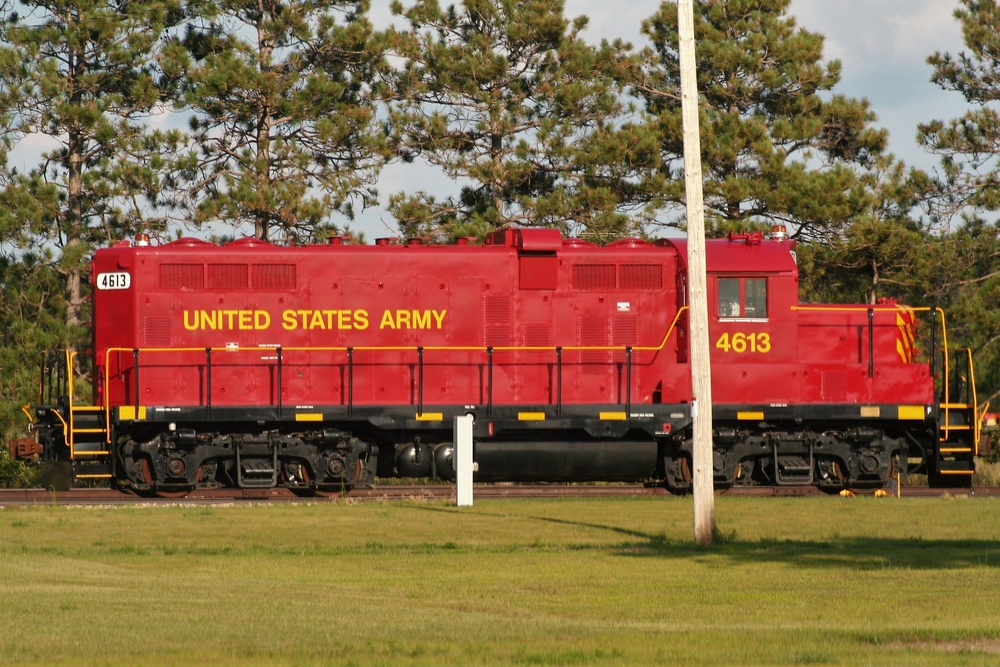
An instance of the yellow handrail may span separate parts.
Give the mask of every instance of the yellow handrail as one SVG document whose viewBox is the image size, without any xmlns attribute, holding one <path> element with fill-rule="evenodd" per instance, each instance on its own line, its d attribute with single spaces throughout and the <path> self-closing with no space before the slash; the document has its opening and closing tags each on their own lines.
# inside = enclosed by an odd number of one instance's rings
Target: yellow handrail
<svg viewBox="0 0 1000 667">
<path fill-rule="evenodd" d="M 627 346 L 623 345 L 585 346 L 417 346 L 297 346 L 262 345 L 239 347 L 158 347 L 148 348 L 114 347 L 105 350 L 105 361 L 103 369 L 103 405 L 106 423 L 110 425 L 110 406 L 108 397 L 110 392 L 110 357 L 112 353 L 133 352 L 137 350 L 142 353 L 215 352 L 224 352 L 267 351 L 271 350 L 316 352 L 383 351 L 467 351 L 479 352 L 500 351 L 555 352 L 559 350 L 568 351 L 627 351 L 630 347 L 633 351 L 650 352 L 658 352 L 663 350 L 674 331 L 681 316 L 690 307 L 682 306 L 678 310 L 659 345 L 653 346 Z M 107 433 L 107 440 L 110 444 L 110 428 Z"/>
<path fill-rule="evenodd" d="M 791 306 L 791 311 L 836 312 L 866 312 L 870 310 L 892 312 L 929 312 L 933 311 L 940 314 L 943 356 L 944 360 L 943 376 L 945 380 L 944 384 L 944 403 L 949 403 L 949 389 L 947 379 L 949 375 L 949 363 L 946 319 L 945 311 L 941 307 L 931 306 L 924 306 L 876 305 L 866 306 L 858 305 L 856 306 L 836 306 L 832 307 L 818 306 Z"/>
<path fill-rule="evenodd" d="M 77 353 L 73 350 L 66 350 L 65 354 L 66 358 L 66 375 L 68 410 L 68 423 L 60 418 L 63 422 L 64 434 L 64 440 L 68 445 L 70 452 L 70 459 L 75 461 L 75 442 L 73 424 L 74 384 L 74 375 L 73 373 L 75 357 Z"/>
</svg>

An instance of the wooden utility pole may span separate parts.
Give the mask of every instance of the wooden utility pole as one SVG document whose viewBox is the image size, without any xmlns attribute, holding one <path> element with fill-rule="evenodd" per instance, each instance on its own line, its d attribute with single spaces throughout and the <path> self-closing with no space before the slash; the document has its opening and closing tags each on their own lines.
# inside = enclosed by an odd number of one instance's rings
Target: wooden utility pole
<svg viewBox="0 0 1000 667">
<path fill-rule="evenodd" d="M 692 0 L 678 0 L 679 63 L 680 67 L 688 240 L 688 270 L 690 349 L 693 400 L 691 405 L 693 420 L 693 492 L 695 544 L 707 546 L 713 544 L 715 528 L 712 434 L 712 405 L 705 241 L 697 82 Z"/>
</svg>

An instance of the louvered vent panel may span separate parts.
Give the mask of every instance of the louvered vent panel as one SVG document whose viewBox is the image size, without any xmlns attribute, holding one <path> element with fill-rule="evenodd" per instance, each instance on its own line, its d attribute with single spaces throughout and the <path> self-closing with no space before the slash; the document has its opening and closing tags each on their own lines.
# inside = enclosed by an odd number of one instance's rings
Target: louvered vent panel
<svg viewBox="0 0 1000 667">
<path fill-rule="evenodd" d="M 612 321 L 612 333 L 611 344 L 615 346 L 636 346 L 638 339 L 638 319 L 634 316 L 615 316 Z M 626 355 L 624 351 L 617 351 L 613 353 L 615 361 L 621 363 L 625 363 L 626 359 Z"/>
<path fill-rule="evenodd" d="M 580 317 L 578 321 L 578 344 L 582 346 L 606 346 L 608 342 L 608 330 L 607 319 L 603 317 Z M 599 375 L 604 374 L 608 371 L 610 358 L 608 351 L 598 350 L 584 350 L 580 352 L 581 373 L 588 375 Z"/>
<path fill-rule="evenodd" d="M 845 371 L 823 371 L 821 378 L 823 399 L 829 401 L 842 401 L 846 400 L 847 392 L 847 375 Z"/>
<path fill-rule="evenodd" d="M 663 266 L 654 264 L 633 264 L 631 265 L 621 265 L 620 270 L 620 287 L 625 290 L 660 290 L 663 286 Z"/>
<path fill-rule="evenodd" d="M 616 266 L 611 264 L 577 264 L 573 266 L 572 275 L 573 288 L 581 290 L 612 290 L 616 288 Z"/>
<path fill-rule="evenodd" d="M 511 344 L 512 331 L 511 320 L 511 299 L 507 297 L 485 297 L 484 302 L 484 344 L 488 346 L 505 346 Z"/>
<path fill-rule="evenodd" d="M 159 265 L 159 289 L 204 289 L 204 266 L 200 264 L 183 264 L 165 263 Z"/>
<path fill-rule="evenodd" d="M 172 345 L 171 318 L 164 316 L 146 316 L 143 321 L 143 337 L 145 346 L 154 347 L 163 347 Z"/>
<path fill-rule="evenodd" d="M 248 268 L 247 264 L 210 264 L 208 267 L 209 281 L 209 287 L 213 289 L 245 289 L 249 287 Z"/>
<path fill-rule="evenodd" d="M 552 345 L 552 328 L 550 324 L 526 324 L 524 327 L 523 337 L 525 346 L 536 347 L 546 347 Z"/>
<path fill-rule="evenodd" d="M 264 289 L 287 290 L 296 289 L 296 266 L 292 264 L 257 264 L 252 266 L 252 284 L 255 289 Z"/>
</svg>

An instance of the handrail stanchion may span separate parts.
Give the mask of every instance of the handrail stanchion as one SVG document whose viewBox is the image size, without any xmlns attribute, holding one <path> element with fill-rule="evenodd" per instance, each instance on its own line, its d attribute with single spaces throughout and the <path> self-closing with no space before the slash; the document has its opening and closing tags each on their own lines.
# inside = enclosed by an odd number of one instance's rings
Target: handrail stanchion
<svg viewBox="0 0 1000 667">
<path fill-rule="evenodd" d="M 557 416 L 562 416 L 562 356 L 563 350 L 562 346 L 556 346 L 557 360 L 557 401 L 556 412 Z"/>
<path fill-rule="evenodd" d="M 867 310 L 868 322 L 868 377 L 872 378 L 874 374 L 874 345 L 873 341 L 874 331 L 873 321 L 874 317 L 874 309 L 870 308 Z"/>
<path fill-rule="evenodd" d="M 418 408 L 417 412 L 418 416 L 423 414 L 423 388 L 424 368 L 423 364 L 424 352 L 424 348 L 420 345 L 417 349 L 418 355 Z"/>
<path fill-rule="evenodd" d="M 930 374 L 932 382 L 935 382 L 936 364 L 936 357 L 937 353 L 936 346 L 936 338 L 937 310 L 932 308 L 931 313 L 930 338 Z M 937 402 L 941 402 L 939 398 Z M 936 394 L 936 388 L 934 393 Z M 943 396 L 943 391 L 941 395 Z"/>
<path fill-rule="evenodd" d="M 212 409 L 212 351 L 211 347 L 205 347 L 206 363 L 206 404 L 208 417 L 211 417 Z"/>
<path fill-rule="evenodd" d="M 135 413 L 138 417 L 139 407 L 139 394 L 140 390 L 139 371 L 139 348 L 133 348 L 133 359 L 134 399 Z"/>
<path fill-rule="evenodd" d="M 487 417 L 492 417 L 493 395 L 493 359 L 494 349 L 491 345 L 487 347 L 488 363 L 488 382 L 487 405 Z"/>
<path fill-rule="evenodd" d="M 353 361 L 354 347 L 347 347 L 348 363 L 348 386 L 347 407 L 348 417 L 353 417 L 353 382 L 354 368 Z"/>
<path fill-rule="evenodd" d="M 283 350 L 280 345 L 276 348 L 277 356 L 277 401 L 277 416 L 280 420 L 282 416 L 282 397 L 283 387 L 282 382 Z"/>
<path fill-rule="evenodd" d="M 632 376 L 632 347 L 627 345 L 626 350 L 626 398 L 625 402 L 626 410 L 626 416 L 630 411 Z"/>
</svg>

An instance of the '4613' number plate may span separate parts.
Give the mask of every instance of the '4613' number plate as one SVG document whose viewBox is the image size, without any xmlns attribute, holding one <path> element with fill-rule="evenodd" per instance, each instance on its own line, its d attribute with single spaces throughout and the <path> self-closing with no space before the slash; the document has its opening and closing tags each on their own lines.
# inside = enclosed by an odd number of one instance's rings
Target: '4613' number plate
<svg viewBox="0 0 1000 667">
<path fill-rule="evenodd" d="M 110 272 L 108 273 L 98 273 L 96 280 L 96 288 L 99 290 L 121 290 L 130 288 L 130 274 L 126 272 Z"/>
</svg>

